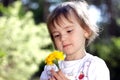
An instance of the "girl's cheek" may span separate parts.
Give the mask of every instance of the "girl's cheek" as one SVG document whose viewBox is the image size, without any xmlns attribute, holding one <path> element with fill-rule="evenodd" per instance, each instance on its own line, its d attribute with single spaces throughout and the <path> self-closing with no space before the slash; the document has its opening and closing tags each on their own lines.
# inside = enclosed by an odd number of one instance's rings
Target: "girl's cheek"
<svg viewBox="0 0 120 80">
<path fill-rule="evenodd" d="M 58 43 L 56 43 L 56 45 L 57 49 L 61 51 L 62 49 L 62 44 Z"/>
</svg>

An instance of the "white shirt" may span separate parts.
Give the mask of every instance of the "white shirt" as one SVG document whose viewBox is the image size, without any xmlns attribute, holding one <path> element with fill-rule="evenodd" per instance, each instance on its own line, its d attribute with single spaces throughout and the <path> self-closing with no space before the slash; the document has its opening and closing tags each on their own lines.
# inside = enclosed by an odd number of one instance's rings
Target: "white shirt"
<svg viewBox="0 0 120 80">
<path fill-rule="evenodd" d="M 107 66 L 104 61 L 105 60 L 103 60 L 96 56 L 94 56 L 88 53 L 86 53 L 86 56 L 81 59 L 77 60 L 69 61 L 59 61 L 59 66 L 62 71 L 66 76 L 67 77 L 71 80 L 110 80 L 110 76 L 108 67 Z M 56 71 L 58 71 L 58 69 L 56 65 L 48 66 L 47 64 L 44 68 L 44 70 L 41 75 L 40 78 L 40 80 L 48 80 L 50 78 L 51 74 L 49 70 L 54 69 Z M 82 73 L 84 76 L 84 77 L 80 79 L 79 77 Z"/>
</svg>

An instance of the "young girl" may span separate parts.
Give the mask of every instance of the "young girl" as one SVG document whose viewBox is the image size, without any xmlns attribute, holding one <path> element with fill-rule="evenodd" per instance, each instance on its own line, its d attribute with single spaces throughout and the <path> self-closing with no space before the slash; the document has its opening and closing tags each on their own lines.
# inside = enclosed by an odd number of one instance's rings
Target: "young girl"
<svg viewBox="0 0 120 80">
<path fill-rule="evenodd" d="M 49 66 L 46 65 L 40 77 L 40 80 L 110 80 L 109 75 L 109 71 L 104 61 L 96 56 L 94 56 L 86 52 L 85 47 L 89 45 L 95 38 L 97 35 L 98 37 L 98 28 L 94 23 L 90 21 L 88 12 L 87 7 L 88 9 L 87 3 L 84 1 L 73 1 L 69 2 L 65 2 L 57 6 L 51 14 L 49 15 L 47 24 L 49 32 L 50 32 L 51 38 L 54 44 L 55 48 L 56 49 L 60 51 L 64 52 L 65 56 L 65 60 L 59 62 L 59 69 L 55 66 L 57 65 Z"/>
</svg>

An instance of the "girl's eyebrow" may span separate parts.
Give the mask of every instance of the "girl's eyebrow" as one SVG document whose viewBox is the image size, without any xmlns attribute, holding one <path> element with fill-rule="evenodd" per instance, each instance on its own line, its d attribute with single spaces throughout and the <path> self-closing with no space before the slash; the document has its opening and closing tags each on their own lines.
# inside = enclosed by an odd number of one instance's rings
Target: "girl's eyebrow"
<svg viewBox="0 0 120 80">
<path fill-rule="evenodd" d="M 55 30 L 51 32 L 52 34 L 57 33 L 59 33 L 59 31 Z"/>
<path fill-rule="evenodd" d="M 72 24 L 70 25 L 68 25 L 63 28 L 64 29 L 72 28 Z M 59 33 L 59 31 L 55 30 L 51 32 L 53 33 L 51 34 L 55 33 Z"/>
<path fill-rule="evenodd" d="M 70 25 L 71 26 L 66 26 L 64 29 L 73 27 Z"/>
<path fill-rule="evenodd" d="M 64 27 L 64 29 L 71 28 L 74 28 L 72 26 L 74 25 L 72 24 L 70 25 L 68 25 Z"/>
</svg>

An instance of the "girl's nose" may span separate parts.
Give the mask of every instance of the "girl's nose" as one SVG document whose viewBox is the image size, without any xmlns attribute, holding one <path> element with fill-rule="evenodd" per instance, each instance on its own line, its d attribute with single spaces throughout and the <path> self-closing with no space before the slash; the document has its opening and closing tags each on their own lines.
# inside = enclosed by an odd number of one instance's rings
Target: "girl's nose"
<svg viewBox="0 0 120 80">
<path fill-rule="evenodd" d="M 64 35 L 61 35 L 61 41 L 65 41 L 67 39 L 67 35 L 66 34 L 62 34 Z"/>
</svg>

